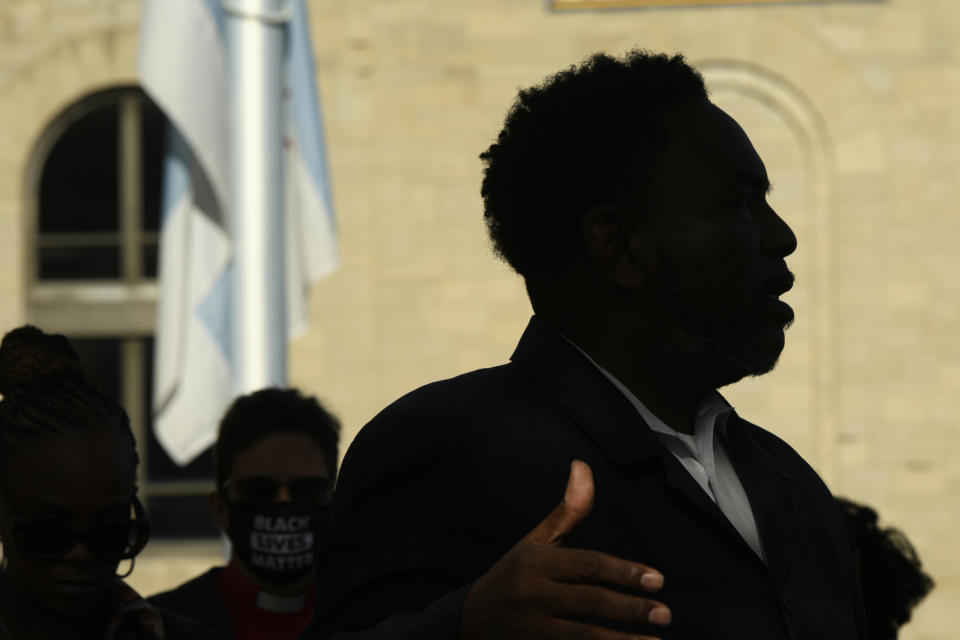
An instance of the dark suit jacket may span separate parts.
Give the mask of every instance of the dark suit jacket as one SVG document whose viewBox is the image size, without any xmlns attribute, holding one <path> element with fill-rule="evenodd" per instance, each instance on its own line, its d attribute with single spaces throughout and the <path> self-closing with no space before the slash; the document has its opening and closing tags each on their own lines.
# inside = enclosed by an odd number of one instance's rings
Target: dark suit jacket
<svg viewBox="0 0 960 640">
<path fill-rule="evenodd" d="M 665 629 L 637 626 L 624 628 L 680 640 L 866 639 L 863 616 L 842 518 L 831 494 L 814 471 L 782 440 L 733 414 L 727 424 L 730 455 L 750 500 L 769 563 L 759 560 L 713 502 L 645 424 L 624 396 L 579 352 L 535 317 L 525 332 L 509 364 L 427 385 L 394 402 L 364 427 L 345 456 L 334 501 L 334 512 L 320 555 L 318 609 L 305 637 L 344 640 L 456 639 L 463 600 L 470 585 L 561 502 L 572 459 L 582 459 L 592 467 L 596 486 L 595 509 L 566 541 L 568 547 L 594 549 L 652 566 L 665 574 L 665 586 L 657 597 L 672 607 L 673 624 Z"/>
</svg>

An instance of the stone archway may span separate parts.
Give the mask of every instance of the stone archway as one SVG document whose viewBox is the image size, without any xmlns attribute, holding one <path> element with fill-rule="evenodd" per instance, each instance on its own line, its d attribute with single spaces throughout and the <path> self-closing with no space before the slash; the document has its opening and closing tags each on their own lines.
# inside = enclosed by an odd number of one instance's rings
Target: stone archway
<svg viewBox="0 0 960 640">
<path fill-rule="evenodd" d="M 137 24 L 124 24 L 62 40 L 39 56 L 31 59 L 10 74 L 0 87 L 0 112 L 3 125 L 0 131 L 0 224 L 5 232 L 0 237 L 0 289 L 7 303 L 0 308 L 0 323 L 7 327 L 21 324 L 26 317 L 27 262 L 32 246 L 30 228 L 35 205 L 32 187 L 49 143 L 56 138 L 54 120 L 66 107 L 85 95 L 111 86 L 135 84 L 137 80 L 138 28 Z"/>
</svg>

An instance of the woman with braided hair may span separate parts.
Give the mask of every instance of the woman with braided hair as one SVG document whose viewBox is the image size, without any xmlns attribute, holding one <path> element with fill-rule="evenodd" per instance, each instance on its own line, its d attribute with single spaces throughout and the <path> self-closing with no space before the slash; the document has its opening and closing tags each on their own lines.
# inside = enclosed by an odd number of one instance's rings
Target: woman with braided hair
<svg viewBox="0 0 960 640">
<path fill-rule="evenodd" d="M 149 526 L 135 487 L 138 458 L 127 414 L 114 399 L 86 379 L 77 357 L 65 336 L 47 334 L 27 325 L 7 334 L 0 345 L 0 538 L 3 552 L 0 568 L 0 640 L 70 639 L 75 640 L 200 640 L 220 637 L 197 624 L 151 607 L 115 573 L 121 561 L 134 559 L 149 539 Z"/>
</svg>

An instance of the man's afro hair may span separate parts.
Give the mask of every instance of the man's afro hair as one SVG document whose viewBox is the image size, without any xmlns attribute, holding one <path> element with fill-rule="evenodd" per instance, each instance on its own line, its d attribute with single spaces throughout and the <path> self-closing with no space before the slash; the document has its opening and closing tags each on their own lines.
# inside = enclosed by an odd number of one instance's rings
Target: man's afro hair
<svg viewBox="0 0 960 640">
<path fill-rule="evenodd" d="M 663 150 L 662 117 L 679 104 L 708 99 L 702 76 L 681 57 L 633 50 L 620 59 L 598 52 L 580 64 L 556 73 L 537 86 L 521 90 L 495 143 L 480 156 L 485 166 L 481 190 L 486 224 L 495 252 L 530 283 L 562 266 L 578 251 L 579 220 L 594 204 L 632 204 L 645 185 L 651 164 Z"/>
</svg>

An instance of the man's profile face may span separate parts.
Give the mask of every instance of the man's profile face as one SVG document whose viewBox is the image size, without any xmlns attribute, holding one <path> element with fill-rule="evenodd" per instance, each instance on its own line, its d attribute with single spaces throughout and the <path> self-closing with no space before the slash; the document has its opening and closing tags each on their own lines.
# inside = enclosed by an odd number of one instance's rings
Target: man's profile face
<svg viewBox="0 0 960 640">
<path fill-rule="evenodd" d="M 759 375 L 773 368 L 784 345 L 784 329 L 793 319 L 793 310 L 778 298 L 793 282 L 784 260 L 796 247 L 796 238 L 788 226 L 766 202 L 769 183 L 763 163 L 739 124 L 716 106 L 706 101 L 682 106 L 666 117 L 668 146 L 662 167 L 663 177 L 656 221 L 660 236 L 660 274 L 656 299 L 663 358 L 700 377 L 706 386 L 719 387 L 749 375 Z"/>
</svg>

